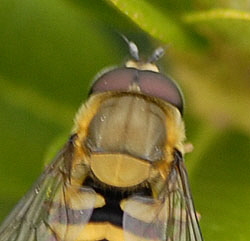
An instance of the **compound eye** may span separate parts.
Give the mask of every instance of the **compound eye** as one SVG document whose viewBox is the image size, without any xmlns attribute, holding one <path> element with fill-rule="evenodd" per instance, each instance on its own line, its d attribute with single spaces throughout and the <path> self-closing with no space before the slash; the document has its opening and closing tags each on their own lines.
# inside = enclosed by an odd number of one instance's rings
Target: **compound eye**
<svg viewBox="0 0 250 241">
<path fill-rule="evenodd" d="M 123 67 L 125 68 L 119 68 L 106 72 L 95 81 L 90 90 L 89 95 L 93 93 L 99 92 L 114 91 L 128 91 L 130 86 L 133 82 L 134 81 L 136 81 L 137 71 L 138 73 L 137 69 L 131 68 L 127 68 Z"/>
<path fill-rule="evenodd" d="M 183 114 L 183 96 L 181 91 L 177 84 L 169 77 L 165 76 L 162 74 L 157 72 L 147 71 L 141 71 L 139 77 L 140 75 L 139 82 L 140 88 L 143 93 L 147 95 L 153 96 L 162 99 L 178 108 L 181 114 Z"/>
<path fill-rule="evenodd" d="M 125 67 L 123 68 L 118 68 L 105 73 L 95 81 L 89 93 L 89 94 L 101 92 L 112 91 L 118 91 L 129 92 L 132 84 L 136 84 L 139 88 L 141 93 L 150 96 L 156 97 L 162 99 L 178 108 L 181 114 L 183 113 L 183 99 L 182 94 L 176 83 L 168 77 L 160 73 L 148 70 L 141 70 L 134 68 L 129 68 Z"/>
</svg>

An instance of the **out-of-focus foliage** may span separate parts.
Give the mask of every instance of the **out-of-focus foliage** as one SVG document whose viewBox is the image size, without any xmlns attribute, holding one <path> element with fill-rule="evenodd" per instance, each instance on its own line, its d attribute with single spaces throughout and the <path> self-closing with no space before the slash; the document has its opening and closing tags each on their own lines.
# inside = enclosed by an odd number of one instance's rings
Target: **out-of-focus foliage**
<svg viewBox="0 0 250 241">
<path fill-rule="evenodd" d="M 250 96 L 250 1 L 234 1 L 226 0 L 214 1 L 194 0 L 188 1 L 150 0 L 42 0 L 2 0 L 0 6 L 0 132 L 0 219 L 2 220 L 41 172 L 42 168 L 56 148 L 50 148 L 66 141 L 72 125 L 74 114 L 81 103 L 86 98 L 89 86 L 96 73 L 106 66 L 120 65 L 128 55 L 127 46 L 118 34 L 121 33 L 137 43 L 141 52 L 147 55 L 158 45 L 168 46 L 166 56 L 161 62 L 162 67 L 179 82 L 186 97 L 186 105 L 185 116 L 188 138 L 195 146 L 193 153 L 187 155 L 187 162 L 194 199 L 198 211 L 201 215 L 201 225 L 206 240 L 221 241 L 227 240 L 249 241 L 250 193 L 250 150 Z"/>
</svg>

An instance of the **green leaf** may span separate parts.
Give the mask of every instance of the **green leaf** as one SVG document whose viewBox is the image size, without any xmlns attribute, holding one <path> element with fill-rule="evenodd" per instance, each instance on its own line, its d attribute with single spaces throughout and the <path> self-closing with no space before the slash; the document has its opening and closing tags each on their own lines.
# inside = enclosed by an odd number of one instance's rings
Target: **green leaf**
<svg viewBox="0 0 250 241">
<path fill-rule="evenodd" d="M 72 123 L 72 117 L 74 114 L 74 110 L 68 106 L 59 103 L 40 95 L 36 92 L 29 86 L 21 86 L 17 84 L 14 84 L 10 81 L 4 80 L 2 77 L 1 81 L 2 85 L 0 91 L 2 101 L 6 102 L 16 107 L 24 110 L 32 114 L 43 121 L 47 121 L 66 128 Z"/>
<path fill-rule="evenodd" d="M 218 130 L 214 131 L 213 140 L 208 136 L 209 145 L 204 143 L 206 147 L 205 149 L 199 141 L 202 135 L 203 140 L 206 138 L 207 130 L 206 126 L 204 125 L 197 137 L 199 138 L 194 138 L 194 146 L 201 147 L 202 152 L 195 148 L 193 153 L 189 154 L 187 161 L 187 165 L 192 165 L 193 158 L 199 158 L 199 161 L 195 163 L 195 167 L 191 173 L 191 186 L 193 190 L 193 194 L 197 210 L 201 216 L 201 226 L 206 240 L 234 240 L 247 241 L 250 234 L 250 230 L 248 229 L 249 209 L 250 198 L 249 191 L 250 182 L 249 177 L 250 162 L 249 161 L 249 151 L 245 148 L 250 142 L 249 137 L 246 136 L 234 129 L 228 129 L 224 131 Z"/>
<path fill-rule="evenodd" d="M 201 11 L 190 13 L 185 14 L 183 17 L 183 21 L 189 23 L 195 23 L 203 21 L 211 21 L 219 19 L 232 19 L 239 20 L 250 21 L 250 13 L 248 12 L 238 10 L 234 9 L 213 9 L 211 10 L 205 11 Z"/>
<path fill-rule="evenodd" d="M 190 47 L 190 45 L 193 46 L 194 39 L 190 36 L 192 35 L 186 31 L 177 21 L 171 18 L 171 16 L 166 13 L 162 13 L 159 9 L 155 8 L 154 3 L 142 0 L 132 0 L 128 1 L 116 0 L 106 0 L 111 3 L 124 14 L 126 15 L 135 23 L 142 29 L 152 36 L 166 43 L 170 42 L 179 47 L 184 48 Z"/>
</svg>

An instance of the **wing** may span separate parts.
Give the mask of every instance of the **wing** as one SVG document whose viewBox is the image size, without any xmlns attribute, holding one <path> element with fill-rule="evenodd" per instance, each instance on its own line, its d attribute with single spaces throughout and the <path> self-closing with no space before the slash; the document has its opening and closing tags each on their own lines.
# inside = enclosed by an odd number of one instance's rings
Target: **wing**
<svg viewBox="0 0 250 241">
<path fill-rule="evenodd" d="M 168 193 L 167 204 L 172 207 L 169 209 L 167 227 L 167 236 L 169 241 L 201 241 L 203 240 L 199 225 L 198 220 L 194 206 L 192 197 L 188 181 L 188 177 L 181 154 L 177 150 L 175 157 L 175 159 L 168 183 Z"/>
<path fill-rule="evenodd" d="M 127 200 L 123 206 L 124 213 L 123 220 L 123 227 L 125 231 L 125 240 L 128 241 L 193 241 L 203 241 L 190 191 L 188 181 L 186 170 L 180 153 L 176 151 L 175 159 L 163 192 L 163 197 L 158 200 L 155 200 L 151 198 L 141 197 L 137 196 Z"/>
<path fill-rule="evenodd" d="M 95 192 L 91 189 L 84 188 L 80 186 L 75 186 L 71 184 L 70 177 L 70 168 L 73 158 L 74 149 L 73 138 L 70 139 L 70 140 L 54 160 L 46 169 L 32 188 L 20 201 L 3 223 L 0 228 L 0 241 L 7 241 L 75 241 L 80 234 L 84 226 L 88 221 L 92 213 L 93 207 L 95 203 Z"/>
</svg>

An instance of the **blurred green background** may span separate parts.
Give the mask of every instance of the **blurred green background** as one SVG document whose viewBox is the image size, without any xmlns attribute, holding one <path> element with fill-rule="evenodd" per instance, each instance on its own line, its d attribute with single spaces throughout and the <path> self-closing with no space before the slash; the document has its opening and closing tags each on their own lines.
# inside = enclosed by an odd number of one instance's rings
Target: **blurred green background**
<svg viewBox="0 0 250 241">
<path fill-rule="evenodd" d="M 0 173 L 0 221 L 5 217 L 40 174 L 45 164 L 67 139 L 73 124 L 74 115 L 80 105 L 86 98 L 90 84 L 96 74 L 103 68 L 110 66 L 121 65 L 128 56 L 127 46 L 118 34 L 122 33 L 138 44 L 142 54 L 147 56 L 159 45 L 168 47 L 165 57 L 160 62 L 162 69 L 177 80 L 183 90 L 186 100 L 185 118 L 188 140 L 194 144 L 194 151 L 186 156 L 186 161 L 197 211 L 201 214 L 201 227 L 206 240 L 220 241 L 227 240 L 248 241 L 250 236 L 250 106 L 250 2 L 243 0 L 196 1 L 144 0 L 115 1 L 89 0 L 1 0 L 0 9 Z"/>
</svg>

